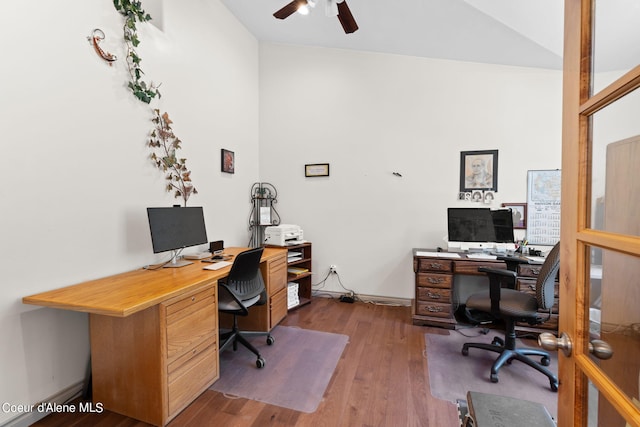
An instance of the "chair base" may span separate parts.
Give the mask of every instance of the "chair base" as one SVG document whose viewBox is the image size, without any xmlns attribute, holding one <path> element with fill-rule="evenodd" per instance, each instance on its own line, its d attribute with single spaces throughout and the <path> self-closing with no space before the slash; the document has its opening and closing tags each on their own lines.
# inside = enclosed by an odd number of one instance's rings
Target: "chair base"
<svg viewBox="0 0 640 427">
<path fill-rule="evenodd" d="M 548 377 L 552 391 L 557 392 L 559 384 L 558 378 L 552 372 L 546 368 L 550 363 L 550 358 L 548 353 L 540 349 L 526 348 L 516 348 L 515 344 L 516 340 L 515 332 L 505 335 L 505 341 L 498 337 L 494 338 L 491 344 L 481 343 L 464 343 L 462 350 L 462 354 L 467 357 L 469 353 L 469 348 L 477 348 L 494 352 L 499 354 L 499 356 L 492 365 L 490 377 L 492 382 L 498 383 L 498 373 L 500 369 L 505 363 L 510 364 L 513 360 L 517 360 L 535 369 Z M 534 362 L 529 356 L 538 356 L 542 358 L 540 363 Z"/>
<path fill-rule="evenodd" d="M 219 348 L 219 353 L 221 353 L 227 348 L 232 345 L 233 350 L 237 352 L 238 342 L 257 356 L 256 365 L 259 369 L 265 366 L 266 362 L 259 352 L 245 337 L 252 336 L 267 336 L 267 345 L 271 345 L 276 341 L 269 332 L 251 331 L 240 331 L 237 326 L 237 322 L 234 315 L 234 325 L 232 329 L 226 332 L 221 332 L 219 336 L 220 343 Z"/>
</svg>

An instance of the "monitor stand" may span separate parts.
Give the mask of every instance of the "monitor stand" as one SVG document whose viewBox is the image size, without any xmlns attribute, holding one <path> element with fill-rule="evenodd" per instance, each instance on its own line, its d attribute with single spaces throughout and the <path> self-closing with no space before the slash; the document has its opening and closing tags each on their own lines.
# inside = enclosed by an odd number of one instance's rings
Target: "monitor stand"
<svg viewBox="0 0 640 427">
<path fill-rule="evenodd" d="M 171 261 L 163 265 L 163 268 L 176 268 L 183 267 L 192 264 L 194 262 L 183 259 L 178 259 L 178 252 L 176 251 L 172 251 L 172 256 Z"/>
</svg>

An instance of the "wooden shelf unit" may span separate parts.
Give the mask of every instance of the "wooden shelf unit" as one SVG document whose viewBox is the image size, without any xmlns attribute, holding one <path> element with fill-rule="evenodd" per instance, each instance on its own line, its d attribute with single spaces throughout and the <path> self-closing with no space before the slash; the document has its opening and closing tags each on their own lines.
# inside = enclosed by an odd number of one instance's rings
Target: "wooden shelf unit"
<svg viewBox="0 0 640 427">
<path fill-rule="evenodd" d="M 293 310 L 311 302 L 312 282 L 312 244 L 308 242 L 286 247 L 288 253 L 287 264 L 287 269 L 292 268 L 298 268 L 307 270 L 299 274 L 292 273 L 288 271 L 287 276 L 287 282 L 294 282 L 298 284 L 298 293 L 299 303 L 287 309 Z M 295 258 L 295 254 L 301 254 Z"/>
</svg>

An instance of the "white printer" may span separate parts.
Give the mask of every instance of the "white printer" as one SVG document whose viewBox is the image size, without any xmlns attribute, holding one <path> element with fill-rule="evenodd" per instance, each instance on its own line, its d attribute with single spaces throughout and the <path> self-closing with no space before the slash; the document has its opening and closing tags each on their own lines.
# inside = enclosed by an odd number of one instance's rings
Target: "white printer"
<svg viewBox="0 0 640 427">
<path fill-rule="evenodd" d="M 264 243 L 268 245 L 286 246 L 288 245 L 300 243 L 303 239 L 303 231 L 300 226 L 289 224 L 281 224 L 277 226 L 270 226 L 265 228 L 265 239 Z"/>
</svg>

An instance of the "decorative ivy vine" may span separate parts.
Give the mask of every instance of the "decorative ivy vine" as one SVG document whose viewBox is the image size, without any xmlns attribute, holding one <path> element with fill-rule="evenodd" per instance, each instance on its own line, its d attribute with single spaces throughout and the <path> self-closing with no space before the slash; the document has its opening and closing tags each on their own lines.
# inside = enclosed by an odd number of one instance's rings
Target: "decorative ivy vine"
<svg viewBox="0 0 640 427">
<path fill-rule="evenodd" d="M 156 151 L 152 153 L 151 158 L 155 165 L 164 172 L 167 173 L 166 178 L 168 182 L 166 188 L 167 192 L 174 192 L 174 198 L 182 197 L 186 207 L 186 202 L 191 194 L 197 194 L 197 190 L 193 187 L 190 177 L 190 172 L 186 166 L 186 159 L 176 157 L 176 150 L 180 148 L 180 139 L 175 136 L 171 127 L 172 122 L 166 112 L 161 115 L 159 109 L 154 109 L 154 117 L 152 121 L 155 125 L 156 129 L 152 132 L 147 145 Z"/>
<path fill-rule="evenodd" d="M 181 142 L 175 135 L 171 127 L 172 122 L 166 112 L 161 115 L 159 109 L 154 109 L 152 121 L 154 125 L 147 144 L 152 150 L 150 157 L 154 165 L 166 174 L 165 179 L 167 180 L 166 191 L 173 192 L 175 198 L 182 197 L 185 207 L 191 194 L 197 194 L 197 190 L 193 185 L 190 178 L 191 173 L 186 166 L 186 159 L 176 157 L 176 150 L 181 148 Z M 141 60 L 135 49 L 140 43 L 137 33 L 136 22 L 148 22 L 153 18 L 143 10 L 141 1 L 119 0 L 113 0 L 115 9 L 126 19 L 123 29 L 125 42 L 127 49 L 127 65 L 130 76 L 128 87 L 137 99 L 149 105 L 156 96 L 160 98 L 159 86 L 152 83 L 148 84 L 142 78 L 144 74 L 140 66 Z"/>
</svg>

